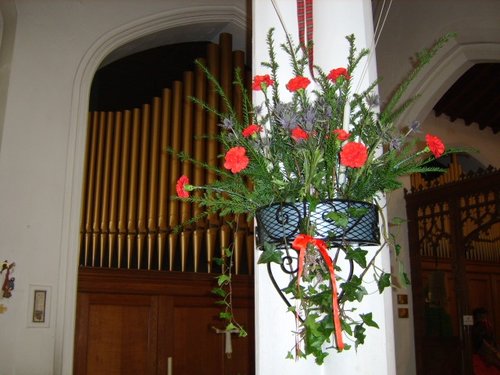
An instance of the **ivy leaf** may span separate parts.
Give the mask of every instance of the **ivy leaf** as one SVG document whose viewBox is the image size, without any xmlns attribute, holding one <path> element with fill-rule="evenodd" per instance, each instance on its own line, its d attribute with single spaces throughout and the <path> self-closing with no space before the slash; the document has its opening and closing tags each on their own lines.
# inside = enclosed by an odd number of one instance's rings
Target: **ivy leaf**
<svg viewBox="0 0 500 375">
<path fill-rule="evenodd" d="M 395 244 L 395 247 L 394 245 L 396 255 L 399 256 L 401 251 L 401 245 L 397 244 Z"/>
<path fill-rule="evenodd" d="M 216 295 L 221 296 L 219 297 L 224 297 L 228 294 L 227 293 L 224 289 L 220 288 L 213 288 L 211 292 Z"/>
<path fill-rule="evenodd" d="M 342 301 L 356 301 L 361 302 L 365 295 L 369 294 L 368 293 L 365 288 L 361 285 L 363 281 L 358 277 L 354 275 L 349 282 L 345 282 L 341 284 L 341 287 L 344 292 L 344 297 L 343 295 Z"/>
<path fill-rule="evenodd" d="M 337 226 L 342 227 L 340 228 L 345 228 L 348 226 L 349 216 L 346 214 L 332 211 L 327 214 L 326 215 L 327 218 L 333 220 Z"/>
<path fill-rule="evenodd" d="M 360 218 L 366 215 L 369 211 L 369 209 L 368 208 L 360 207 L 349 207 L 347 210 L 348 213 L 351 217 L 356 218 Z"/>
<path fill-rule="evenodd" d="M 243 329 L 240 325 L 239 329 L 239 333 L 238 336 L 241 337 L 246 337 L 248 334 L 245 329 Z"/>
<path fill-rule="evenodd" d="M 341 320 L 341 326 L 343 331 L 350 336 L 354 335 L 353 334 L 352 330 L 351 325 L 346 322 L 343 320 Z"/>
<path fill-rule="evenodd" d="M 230 276 L 226 274 L 223 274 L 217 277 L 217 282 L 219 286 L 221 286 L 225 284 L 230 282 L 231 281 L 231 277 Z"/>
<path fill-rule="evenodd" d="M 368 252 L 368 251 L 358 248 L 353 250 L 348 251 L 346 255 L 346 259 L 351 260 L 352 260 L 361 266 L 361 267 L 366 268 L 367 263 L 366 260 L 366 256 Z"/>
<path fill-rule="evenodd" d="M 224 311 L 219 313 L 219 316 L 221 319 L 230 320 L 232 319 L 232 314 L 229 312 Z"/>
<path fill-rule="evenodd" d="M 402 272 L 402 276 L 406 286 L 411 285 L 411 282 L 406 272 Z"/>
<path fill-rule="evenodd" d="M 354 336 L 356 339 L 355 346 L 356 348 L 360 345 L 364 344 L 364 341 L 366 337 L 365 333 L 366 329 L 360 324 L 359 324 L 355 326 L 354 332 Z"/>
<path fill-rule="evenodd" d="M 372 312 L 365 314 L 360 314 L 360 316 L 364 323 L 368 326 L 372 327 L 379 328 L 378 324 L 372 319 Z"/>
<path fill-rule="evenodd" d="M 281 264 L 282 260 L 282 251 L 276 248 L 276 246 L 271 244 L 265 243 L 264 244 L 264 249 L 261 254 L 258 260 L 258 264 L 269 263 L 273 262 L 279 264 Z"/>
<path fill-rule="evenodd" d="M 389 224 L 390 225 L 392 225 L 397 226 L 402 224 L 406 222 L 407 220 L 403 218 L 399 217 L 393 217 L 393 218 Z"/>
<path fill-rule="evenodd" d="M 233 253 L 231 249 L 228 247 L 229 248 L 224 248 L 224 253 L 226 257 L 231 257 Z"/>
<path fill-rule="evenodd" d="M 214 257 L 213 260 L 216 265 L 221 266 L 224 264 L 224 260 L 222 258 Z"/>
<path fill-rule="evenodd" d="M 391 284 L 391 275 L 388 273 L 383 273 L 379 279 L 377 284 L 378 284 L 379 293 L 382 293 L 385 288 L 390 286 Z"/>
</svg>

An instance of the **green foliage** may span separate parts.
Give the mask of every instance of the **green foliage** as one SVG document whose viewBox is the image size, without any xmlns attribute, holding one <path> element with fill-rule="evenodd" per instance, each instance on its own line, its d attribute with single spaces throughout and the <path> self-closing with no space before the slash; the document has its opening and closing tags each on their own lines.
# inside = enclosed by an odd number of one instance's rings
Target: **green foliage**
<svg viewBox="0 0 500 375">
<path fill-rule="evenodd" d="M 216 277 L 217 287 L 213 288 L 211 292 L 218 297 L 217 304 L 222 306 L 223 310 L 219 314 L 219 318 L 226 322 L 225 331 L 237 331 L 240 337 L 246 337 L 247 333 L 243 326 L 235 319 L 233 312 L 232 295 L 233 297 L 232 284 L 233 251 L 229 247 L 222 250 L 224 255 L 220 258 L 215 258 L 214 262 L 222 267 L 222 273 Z"/>
</svg>

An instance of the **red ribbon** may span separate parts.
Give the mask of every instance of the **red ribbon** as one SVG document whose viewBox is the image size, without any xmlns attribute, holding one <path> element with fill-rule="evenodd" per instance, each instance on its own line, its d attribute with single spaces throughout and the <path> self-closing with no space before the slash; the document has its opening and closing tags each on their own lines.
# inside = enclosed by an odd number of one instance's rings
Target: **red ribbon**
<svg viewBox="0 0 500 375">
<path fill-rule="evenodd" d="M 329 270 L 332 288 L 332 310 L 335 330 L 335 334 L 338 350 L 342 351 L 344 349 L 344 345 L 340 320 L 340 310 L 338 302 L 338 292 L 333 262 L 327 251 L 327 246 L 325 242 L 305 234 L 299 234 L 292 243 L 292 247 L 299 252 L 297 281 L 297 285 L 299 285 L 303 272 L 306 251 L 309 244 L 317 247 L 325 262 Z"/>
<path fill-rule="evenodd" d="M 309 69 L 312 77 L 314 78 L 313 67 L 314 66 L 313 61 L 314 54 L 313 51 L 313 0 L 297 0 L 297 15 L 298 19 L 299 39 L 300 45 L 304 52 L 308 55 L 309 59 Z M 305 36 L 305 35 L 307 32 L 307 42 Z"/>
</svg>

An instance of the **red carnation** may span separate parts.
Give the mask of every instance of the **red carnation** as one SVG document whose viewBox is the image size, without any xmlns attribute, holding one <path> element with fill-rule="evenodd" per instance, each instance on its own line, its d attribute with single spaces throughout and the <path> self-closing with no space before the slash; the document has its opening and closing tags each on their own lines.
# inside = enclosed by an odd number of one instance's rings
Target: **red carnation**
<svg viewBox="0 0 500 375">
<path fill-rule="evenodd" d="M 327 78 L 334 82 L 340 77 L 344 77 L 347 81 L 348 80 L 351 78 L 346 68 L 340 67 L 342 68 L 337 68 L 330 71 L 330 72 L 327 76 Z"/>
<path fill-rule="evenodd" d="M 308 133 L 299 127 L 297 127 L 292 130 L 291 135 L 292 139 L 293 139 L 298 142 L 298 141 L 306 139 L 308 139 L 309 135 Z"/>
<path fill-rule="evenodd" d="M 290 79 L 290 81 L 286 84 L 286 88 L 291 92 L 294 92 L 300 89 L 304 89 L 310 84 L 310 80 L 308 78 L 301 76 L 297 76 L 297 77 Z"/>
<path fill-rule="evenodd" d="M 254 78 L 253 84 L 252 85 L 252 89 L 257 91 L 264 90 L 269 86 L 272 86 L 274 83 L 269 74 L 265 74 L 267 75 L 256 75 Z"/>
<path fill-rule="evenodd" d="M 190 184 L 189 183 L 189 179 L 187 176 L 183 175 L 177 180 L 176 186 L 176 190 L 178 197 L 183 198 L 189 198 L 189 193 L 186 189 L 186 185 Z"/>
<path fill-rule="evenodd" d="M 429 134 L 427 134 L 425 138 L 426 138 L 426 142 L 428 147 L 437 159 L 438 158 L 444 153 L 445 149 L 445 147 L 443 143 L 439 137 Z"/>
<path fill-rule="evenodd" d="M 242 135 L 246 138 L 262 130 L 262 126 L 256 124 L 252 124 L 248 126 L 242 131 Z"/>
<path fill-rule="evenodd" d="M 342 141 L 346 141 L 350 136 L 350 133 L 349 133 L 343 129 L 335 129 L 333 132 L 336 136 L 338 140 Z"/>
<path fill-rule="evenodd" d="M 357 142 L 352 142 L 345 144 L 340 153 L 340 162 L 343 166 L 354 168 L 358 168 L 362 167 L 365 163 L 367 159 L 368 154 L 366 146 L 364 144 Z"/>
<path fill-rule="evenodd" d="M 239 172 L 243 170 L 247 167 L 249 163 L 249 159 L 246 154 L 246 150 L 243 146 L 239 146 L 229 149 L 226 154 L 225 157 L 224 167 L 229 170 L 234 174 Z"/>
</svg>

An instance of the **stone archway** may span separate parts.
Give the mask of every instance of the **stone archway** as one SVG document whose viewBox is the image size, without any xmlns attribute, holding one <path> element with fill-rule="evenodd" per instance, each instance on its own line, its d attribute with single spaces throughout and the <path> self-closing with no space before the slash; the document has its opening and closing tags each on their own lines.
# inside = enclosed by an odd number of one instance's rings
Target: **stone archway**
<svg viewBox="0 0 500 375">
<path fill-rule="evenodd" d="M 68 176 L 65 187 L 66 195 L 65 203 L 63 237 L 61 241 L 61 268 L 59 278 L 59 299 L 63 302 L 58 304 L 56 327 L 55 362 L 55 373 L 60 374 L 72 373 L 75 325 L 74 326 L 78 257 L 81 195 L 87 120 L 88 100 L 91 82 L 96 71 L 102 62 L 116 50 L 135 40 L 167 30 L 177 30 L 181 29 L 197 31 L 206 26 L 206 30 L 216 30 L 225 26 L 239 30 L 244 36 L 247 23 L 244 1 L 240 5 L 226 6 L 194 6 L 180 10 L 169 4 L 172 9 L 149 16 L 144 16 L 101 35 L 86 52 L 80 62 L 74 81 L 70 125 L 69 147 L 67 153 L 67 164 Z"/>
</svg>

